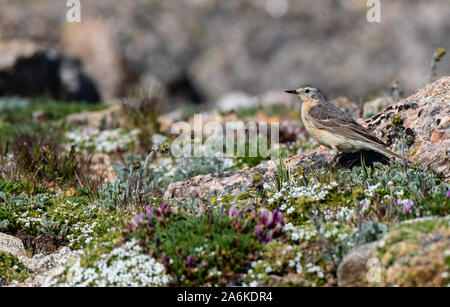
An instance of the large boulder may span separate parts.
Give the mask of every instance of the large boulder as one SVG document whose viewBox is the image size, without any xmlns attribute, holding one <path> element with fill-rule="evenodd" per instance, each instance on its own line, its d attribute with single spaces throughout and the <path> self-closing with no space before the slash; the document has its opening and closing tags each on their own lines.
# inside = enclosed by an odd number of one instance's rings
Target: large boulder
<svg viewBox="0 0 450 307">
<path fill-rule="evenodd" d="M 410 221 L 395 228 L 389 233 L 379 242 L 376 257 L 380 260 L 382 269 L 381 280 L 381 285 L 386 286 L 447 286 L 450 281 L 450 216 L 442 218 L 426 218 Z"/>
<path fill-rule="evenodd" d="M 52 253 L 44 254 L 38 254 L 28 257 L 29 255 L 22 240 L 21 239 L 4 233 L 0 233 L 0 252 L 4 252 L 12 255 L 18 258 L 19 261 L 24 264 L 33 275 L 31 278 L 22 283 L 14 282 L 13 280 L 12 286 L 42 286 L 46 280 L 53 278 L 58 270 L 68 262 L 74 255 L 73 251 L 67 247 L 63 247 Z"/>
<path fill-rule="evenodd" d="M 357 247 L 353 249 L 345 255 L 343 259 L 339 265 L 337 273 L 338 281 L 338 285 L 342 287 L 349 286 L 364 286 L 368 284 L 367 277 L 368 269 L 368 265 L 369 259 L 373 258 L 376 251 L 376 246 L 377 242 L 372 242 Z"/>
<path fill-rule="evenodd" d="M 11 96 L 36 97 L 49 96 L 56 100 L 94 102 L 99 102 L 101 98 L 97 89 L 96 85 L 92 79 L 84 70 L 81 62 L 79 59 L 65 55 L 52 48 L 38 48 L 32 43 L 12 41 L 11 44 L 4 42 L 0 43 L 0 52 L 5 49 L 6 53 L 0 56 L 0 96 Z"/>
<path fill-rule="evenodd" d="M 371 285 L 392 286 L 446 286 L 450 280 L 450 216 L 444 217 L 421 218 L 404 222 L 394 228 L 380 240 L 357 247 L 349 252 L 340 263 L 337 274 L 338 274 L 338 286 L 367 286 Z"/>
<path fill-rule="evenodd" d="M 407 152 L 412 154 L 409 160 L 418 163 L 425 169 L 435 168 L 444 174 L 445 178 L 450 178 L 449 158 L 450 138 L 450 76 L 447 76 L 419 90 L 412 96 L 390 107 L 362 123 L 381 139 L 389 143 L 396 152 L 401 152 L 401 137 L 390 121 L 392 116 L 398 114 L 403 120 L 404 131 L 410 137 L 411 147 L 407 148 Z M 178 198 L 182 199 L 191 198 L 206 199 L 215 191 L 234 193 L 251 189 L 253 184 L 252 178 L 257 174 L 261 176 L 263 181 L 272 181 L 278 165 L 277 161 L 270 161 L 252 168 L 245 168 L 236 172 L 226 172 L 218 175 L 212 174 L 197 176 L 185 182 L 180 182 L 171 184 L 165 194 L 165 199 Z M 323 146 L 311 152 L 303 153 L 285 159 L 285 163 L 292 169 L 304 167 L 307 172 L 310 168 L 333 167 L 339 164 L 346 163 L 347 155 L 341 155 L 340 159 L 334 159 L 333 153 Z"/>
<path fill-rule="evenodd" d="M 4 234 L 6 233 L 0 233 L 0 252 L 4 252 L 20 258 L 28 256 L 25 247 L 23 243 L 20 239 L 10 235 Z"/>
</svg>

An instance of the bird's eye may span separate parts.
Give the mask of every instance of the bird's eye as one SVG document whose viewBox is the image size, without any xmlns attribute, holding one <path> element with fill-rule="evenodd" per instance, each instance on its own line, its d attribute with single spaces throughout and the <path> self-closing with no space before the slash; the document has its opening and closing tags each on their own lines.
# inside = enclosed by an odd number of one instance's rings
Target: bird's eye
<svg viewBox="0 0 450 307">
<path fill-rule="evenodd" d="M 311 93 L 310 92 L 310 89 L 306 89 L 305 92 L 307 94 Z"/>
</svg>

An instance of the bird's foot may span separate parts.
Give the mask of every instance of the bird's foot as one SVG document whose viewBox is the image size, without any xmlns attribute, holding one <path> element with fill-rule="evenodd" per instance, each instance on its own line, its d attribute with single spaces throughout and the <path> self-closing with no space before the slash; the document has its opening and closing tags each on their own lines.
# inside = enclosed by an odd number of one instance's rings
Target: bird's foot
<svg viewBox="0 0 450 307">
<path fill-rule="evenodd" d="M 340 153 L 336 151 L 332 151 L 332 154 L 330 158 L 330 164 L 333 166 L 337 165 L 339 157 L 340 157 Z"/>
</svg>

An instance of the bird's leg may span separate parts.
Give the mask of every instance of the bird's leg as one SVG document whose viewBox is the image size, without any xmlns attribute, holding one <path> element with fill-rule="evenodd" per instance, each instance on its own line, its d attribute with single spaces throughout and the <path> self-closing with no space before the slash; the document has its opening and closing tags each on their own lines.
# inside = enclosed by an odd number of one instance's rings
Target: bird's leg
<svg viewBox="0 0 450 307">
<path fill-rule="evenodd" d="M 340 153 L 336 146 L 332 146 L 332 157 L 331 161 L 332 165 L 335 165 L 336 164 Z"/>
</svg>

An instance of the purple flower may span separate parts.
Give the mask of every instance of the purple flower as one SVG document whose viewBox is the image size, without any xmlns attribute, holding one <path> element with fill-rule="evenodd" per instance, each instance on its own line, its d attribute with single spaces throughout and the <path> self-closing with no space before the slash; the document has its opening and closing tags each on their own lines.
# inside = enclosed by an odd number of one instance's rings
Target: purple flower
<svg viewBox="0 0 450 307">
<path fill-rule="evenodd" d="M 450 190 L 448 190 L 447 193 L 447 198 L 450 198 Z"/>
<path fill-rule="evenodd" d="M 272 215 L 269 211 L 264 210 L 260 213 L 262 220 L 261 218 L 261 222 L 264 227 L 268 227 L 272 224 L 273 220 L 273 216 Z"/>
<path fill-rule="evenodd" d="M 258 224 L 255 228 L 255 233 L 257 237 L 260 237 L 261 233 L 261 224 Z"/>
<path fill-rule="evenodd" d="M 265 210 L 261 210 L 260 215 L 261 219 L 255 228 L 254 232 L 260 241 L 266 243 L 266 244 L 270 242 L 272 238 L 280 234 L 283 228 L 282 219 L 283 221 L 283 214 L 275 208 L 272 212 Z"/>
<path fill-rule="evenodd" d="M 172 210 L 170 209 L 166 203 L 162 202 L 160 206 L 160 209 L 155 210 L 154 213 L 155 213 L 157 217 L 168 217 L 172 212 Z"/>
<path fill-rule="evenodd" d="M 149 217 L 151 219 L 153 217 L 151 205 L 150 207 L 149 205 L 145 207 L 147 217 Z"/>
<path fill-rule="evenodd" d="M 405 212 L 411 213 L 411 209 L 414 205 L 414 202 L 410 200 L 403 202 L 403 206 L 402 210 L 405 214 Z"/>
<path fill-rule="evenodd" d="M 190 254 L 187 258 L 187 266 L 189 267 L 193 266 L 192 265 L 193 256 L 191 255 Z"/>
<path fill-rule="evenodd" d="M 276 225 L 280 223 L 281 222 L 283 218 L 283 214 L 277 210 L 275 208 L 272 213 L 273 217 L 273 223 Z"/>
<path fill-rule="evenodd" d="M 264 240 L 263 240 L 266 244 L 270 242 L 272 238 L 273 234 L 273 230 L 269 230 L 271 231 L 268 231 L 264 238 Z"/>
<path fill-rule="evenodd" d="M 370 205 L 370 201 L 366 199 L 365 199 L 362 204 L 363 206 L 363 210 L 364 212 L 368 210 Z"/>
<path fill-rule="evenodd" d="M 239 215 L 239 211 L 234 207 L 232 207 L 231 209 L 230 207 L 229 213 L 229 217 L 233 219 L 235 217 Z"/>
<path fill-rule="evenodd" d="M 277 224 L 277 225 L 274 230 L 274 235 L 276 235 L 280 234 L 283 228 L 283 225 L 281 224 Z"/>
<path fill-rule="evenodd" d="M 133 222 L 134 222 L 136 226 L 138 226 L 140 222 L 144 221 L 144 217 L 143 214 L 136 214 L 133 218 Z"/>
</svg>

